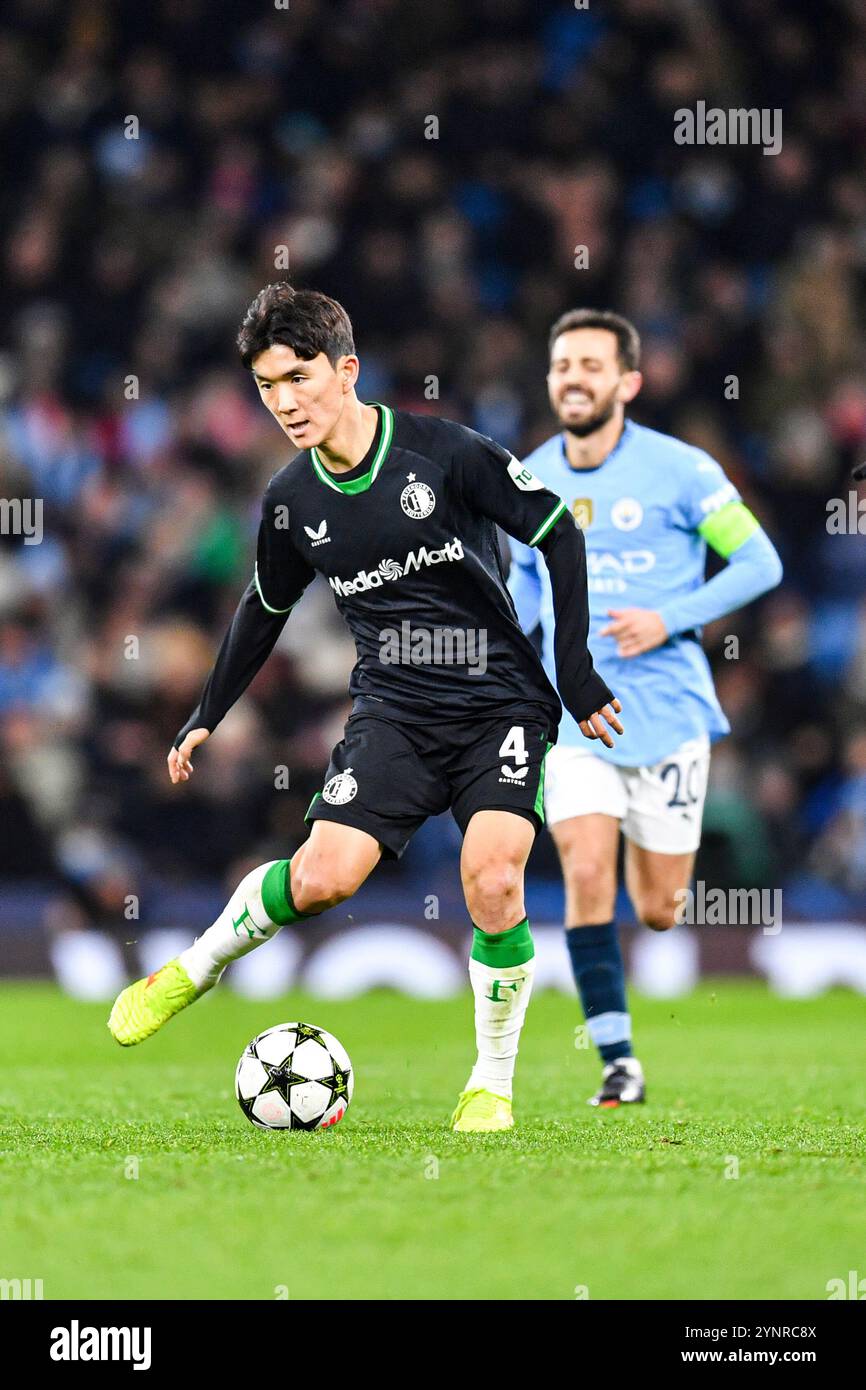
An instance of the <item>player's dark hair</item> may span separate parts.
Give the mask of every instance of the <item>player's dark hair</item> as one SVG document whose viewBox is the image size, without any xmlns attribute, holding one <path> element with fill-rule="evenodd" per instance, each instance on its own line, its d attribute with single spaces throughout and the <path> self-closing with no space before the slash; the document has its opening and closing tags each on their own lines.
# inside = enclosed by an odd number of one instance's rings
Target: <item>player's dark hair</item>
<svg viewBox="0 0 866 1390">
<path fill-rule="evenodd" d="M 296 290 L 286 281 L 271 283 L 260 291 L 248 307 L 237 338 L 237 344 L 244 366 L 250 368 L 255 357 L 276 344 L 291 347 L 299 358 L 310 361 L 322 352 L 334 367 L 339 357 L 355 353 L 352 325 L 347 313 L 338 302 L 319 292 L 311 290 Z"/>
<path fill-rule="evenodd" d="M 618 360 L 623 371 L 637 370 L 639 366 L 641 345 L 639 335 L 634 325 L 624 317 L 612 311 L 582 308 L 566 312 L 554 323 L 549 335 L 549 352 L 552 353 L 555 341 L 561 334 L 577 329 L 601 329 L 609 331 L 616 336 L 618 347 Z"/>
</svg>

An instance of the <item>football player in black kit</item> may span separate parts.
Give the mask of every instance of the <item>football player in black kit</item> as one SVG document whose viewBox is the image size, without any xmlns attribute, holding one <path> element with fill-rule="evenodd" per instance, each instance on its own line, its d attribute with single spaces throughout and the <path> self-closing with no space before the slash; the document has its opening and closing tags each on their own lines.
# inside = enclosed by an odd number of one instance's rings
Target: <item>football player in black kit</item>
<svg viewBox="0 0 866 1390">
<path fill-rule="evenodd" d="M 271 653 L 291 611 L 317 572 L 324 575 L 356 642 L 358 658 L 351 677 L 352 713 L 307 816 L 311 834 L 291 857 L 259 866 L 243 880 L 214 924 L 177 959 L 120 993 L 108 1024 L 120 1044 L 138 1044 L 217 982 L 226 964 L 271 938 L 283 925 L 313 917 L 353 895 L 383 856 L 397 857 L 426 818 L 450 809 L 463 833 L 460 873 L 474 933 L 469 969 L 475 1000 L 477 1058 L 451 1121 L 461 1133 L 510 1128 L 513 1069 L 532 982 L 533 948 L 523 896 L 523 869 L 543 817 L 544 764 L 563 708 L 528 638 L 522 633 L 506 586 L 495 526 L 540 549 L 550 570 L 555 608 L 557 686 L 585 736 L 613 745 L 611 730 L 620 734 L 619 703 L 595 671 L 587 646 L 588 608 L 584 540 L 565 505 L 502 447 L 460 424 L 360 402 L 355 390 L 359 367 L 349 316 L 332 298 L 282 282 L 263 289 L 248 309 L 237 340 L 242 361 L 251 372 L 263 402 L 299 453 L 270 480 L 263 502 L 255 568 L 198 704 L 167 757 L 172 783 L 190 779 L 193 751 L 210 736 Z"/>
</svg>

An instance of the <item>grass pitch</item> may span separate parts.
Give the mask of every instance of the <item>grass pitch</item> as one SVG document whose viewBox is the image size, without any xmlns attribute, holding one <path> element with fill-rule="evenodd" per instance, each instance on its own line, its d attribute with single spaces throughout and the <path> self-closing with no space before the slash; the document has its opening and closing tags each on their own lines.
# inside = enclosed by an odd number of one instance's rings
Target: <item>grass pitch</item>
<svg viewBox="0 0 866 1390">
<path fill-rule="evenodd" d="M 327 1005 L 296 993 L 272 1004 L 249 1004 L 219 989 L 139 1048 L 120 1050 L 104 1028 L 108 1008 L 75 1004 L 47 985 L 4 986 L 0 996 L 0 1278 L 42 1278 L 45 1298 L 392 1299 L 827 1298 L 826 1281 L 865 1271 L 866 1233 L 862 999 L 840 991 L 811 1002 L 779 1001 L 759 985 L 722 982 L 675 1003 L 634 1001 L 637 1048 L 647 1070 L 650 1104 L 611 1112 L 593 1111 L 583 1103 L 599 1082 L 595 1053 L 574 1048 L 577 1003 L 549 992 L 532 1000 L 519 1058 L 514 1132 L 489 1136 L 453 1136 L 446 1123 L 472 1058 L 471 998 L 427 1005 L 384 993 Z M 345 1121 L 325 1133 L 257 1132 L 243 1117 L 232 1095 L 235 1062 L 248 1039 L 271 1024 L 298 1018 L 329 1028 L 346 1044 L 356 1069 L 356 1095 Z"/>
</svg>

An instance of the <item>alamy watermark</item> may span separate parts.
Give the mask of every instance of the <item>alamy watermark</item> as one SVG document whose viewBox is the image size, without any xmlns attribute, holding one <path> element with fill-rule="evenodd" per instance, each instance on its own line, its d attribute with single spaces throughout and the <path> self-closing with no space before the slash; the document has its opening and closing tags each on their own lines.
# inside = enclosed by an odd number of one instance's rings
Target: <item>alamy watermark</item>
<svg viewBox="0 0 866 1390">
<path fill-rule="evenodd" d="M 866 1301 L 866 1278 L 861 1278 L 857 1270 L 848 1270 L 847 1279 L 838 1277 L 828 1280 L 825 1287 L 829 1301 L 839 1300 Z"/>
<path fill-rule="evenodd" d="M 43 498 L 0 498 L 0 535 L 23 535 L 25 545 L 40 544 L 43 538 Z"/>
<path fill-rule="evenodd" d="M 17 1301 L 44 1300 L 44 1288 L 42 1279 L 20 1278 L 0 1278 L 0 1300 L 4 1301 L 9 1300 Z"/>
<path fill-rule="evenodd" d="M 778 155 L 782 147 L 782 108 L 708 108 L 705 101 L 699 100 L 694 108 L 678 108 L 674 114 L 675 123 L 674 140 L 678 145 L 761 145 L 764 155 Z"/>
<path fill-rule="evenodd" d="M 831 498 L 826 503 L 827 516 L 826 527 L 828 534 L 855 534 L 866 535 L 866 497 L 851 489 L 845 498 Z"/>
<path fill-rule="evenodd" d="M 52 1329 L 49 1356 L 54 1361 L 118 1361 L 131 1362 L 134 1370 L 148 1370 L 151 1365 L 152 1328 L 136 1326 L 83 1326 L 74 1318 L 69 1326 L 58 1326 Z"/>
<path fill-rule="evenodd" d="M 703 880 L 698 880 L 693 887 L 675 891 L 675 923 L 692 925 L 761 926 L 765 935 L 777 935 L 782 929 L 782 889 L 734 889 L 708 888 Z"/>
<path fill-rule="evenodd" d="M 408 620 L 402 620 L 400 629 L 388 628 L 379 631 L 379 660 L 386 665 L 410 665 L 425 666 L 434 665 L 465 666 L 470 675 L 483 675 L 487 669 L 487 629 L 437 627 L 430 629 L 422 627 L 412 627 Z"/>
</svg>

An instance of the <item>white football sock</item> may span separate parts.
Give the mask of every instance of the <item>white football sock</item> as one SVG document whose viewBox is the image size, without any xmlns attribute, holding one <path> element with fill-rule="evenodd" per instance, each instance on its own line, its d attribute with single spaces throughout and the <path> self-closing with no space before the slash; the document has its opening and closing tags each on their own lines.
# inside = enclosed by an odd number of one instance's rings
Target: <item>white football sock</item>
<svg viewBox="0 0 866 1390">
<path fill-rule="evenodd" d="M 532 957 L 521 965 L 494 968 L 471 957 L 469 971 L 475 999 L 475 1021 L 478 1056 L 465 1089 L 485 1089 L 508 1099 L 512 1098 L 512 1084 L 520 1035 L 531 993 L 535 961 Z"/>
<path fill-rule="evenodd" d="M 227 964 L 253 950 L 280 930 L 280 926 L 269 918 L 263 905 L 261 890 L 266 873 L 275 860 L 253 869 L 241 882 L 217 919 L 178 959 L 194 984 L 200 989 L 208 989 L 216 984 Z"/>
</svg>

